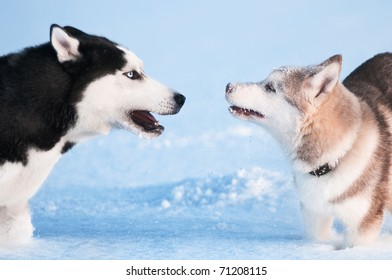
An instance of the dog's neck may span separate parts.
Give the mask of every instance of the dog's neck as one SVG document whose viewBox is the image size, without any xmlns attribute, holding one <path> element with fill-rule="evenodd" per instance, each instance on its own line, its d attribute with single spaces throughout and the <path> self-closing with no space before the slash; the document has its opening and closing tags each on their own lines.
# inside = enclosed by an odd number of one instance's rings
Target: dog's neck
<svg viewBox="0 0 392 280">
<path fill-rule="evenodd" d="M 361 106 L 359 100 L 340 83 L 330 96 L 315 112 L 304 118 L 300 132 L 298 144 L 294 151 L 294 164 L 297 169 L 305 173 L 310 173 L 319 170 L 318 174 L 327 173 L 336 167 L 341 158 L 345 156 L 351 148 L 357 137 L 361 124 Z"/>
</svg>

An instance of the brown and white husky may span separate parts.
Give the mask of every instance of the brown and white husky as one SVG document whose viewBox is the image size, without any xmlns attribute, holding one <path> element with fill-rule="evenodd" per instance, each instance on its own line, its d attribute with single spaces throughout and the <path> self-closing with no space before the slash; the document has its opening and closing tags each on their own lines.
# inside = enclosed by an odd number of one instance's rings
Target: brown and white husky
<svg viewBox="0 0 392 280">
<path fill-rule="evenodd" d="M 226 88 L 226 98 L 231 105 L 230 112 L 240 119 L 254 122 L 266 128 L 282 145 L 292 164 L 295 181 L 301 204 L 306 231 L 310 237 L 319 240 L 335 241 L 337 237 L 332 226 L 335 217 L 345 225 L 344 243 L 337 246 L 349 247 L 371 243 L 378 237 L 382 225 L 385 209 L 392 210 L 392 170 L 391 166 L 392 148 L 392 54 L 386 53 L 377 55 L 364 63 L 349 75 L 343 82 L 338 81 L 343 58 L 337 54 L 320 64 L 304 67 L 284 67 L 276 69 L 264 81 L 253 83 L 229 83 Z"/>
</svg>

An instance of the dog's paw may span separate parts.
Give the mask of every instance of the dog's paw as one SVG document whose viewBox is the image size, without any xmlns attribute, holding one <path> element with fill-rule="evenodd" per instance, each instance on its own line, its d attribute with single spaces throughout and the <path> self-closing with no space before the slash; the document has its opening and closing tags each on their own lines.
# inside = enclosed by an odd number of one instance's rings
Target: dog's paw
<svg viewBox="0 0 392 280">
<path fill-rule="evenodd" d="M 30 242 L 32 238 L 34 229 L 31 220 L 30 216 L 28 211 L 27 211 L 18 216 L 8 217 L 4 217 L 4 216 L 0 218 L 0 246 L 5 246 L 22 245 Z"/>
</svg>

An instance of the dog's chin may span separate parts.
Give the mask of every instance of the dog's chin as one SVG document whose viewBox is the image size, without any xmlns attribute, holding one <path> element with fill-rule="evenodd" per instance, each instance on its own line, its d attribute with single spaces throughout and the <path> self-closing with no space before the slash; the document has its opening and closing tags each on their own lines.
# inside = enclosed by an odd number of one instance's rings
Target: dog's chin
<svg viewBox="0 0 392 280">
<path fill-rule="evenodd" d="M 149 138 L 155 138 L 159 136 L 163 133 L 164 129 L 150 112 L 141 110 L 132 111 L 128 112 L 124 120 L 119 123 L 120 128 L 128 130 L 142 137 Z"/>
<path fill-rule="evenodd" d="M 134 123 L 130 125 L 129 130 L 134 133 L 141 137 L 150 139 L 158 137 L 163 133 L 164 129 L 165 128 L 161 125 L 151 130 L 147 130 L 144 128 Z"/>
<path fill-rule="evenodd" d="M 229 108 L 229 112 L 234 116 L 242 120 L 251 121 L 259 121 L 264 119 L 265 117 L 264 115 L 258 112 L 251 109 L 242 108 L 237 106 L 230 106 Z"/>
</svg>

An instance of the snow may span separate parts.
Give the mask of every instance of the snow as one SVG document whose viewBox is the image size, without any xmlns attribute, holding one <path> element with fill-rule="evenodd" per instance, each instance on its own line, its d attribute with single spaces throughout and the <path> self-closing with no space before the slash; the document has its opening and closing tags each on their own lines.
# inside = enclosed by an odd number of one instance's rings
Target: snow
<svg viewBox="0 0 392 280">
<path fill-rule="evenodd" d="M 0 259 L 392 259 L 392 221 L 388 215 L 381 236 L 374 245 L 336 251 L 331 245 L 305 240 L 298 202 L 290 169 L 281 149 L 271 136 L 257 126 L 239 121 L 229 115 L 223 91 L 228 82 L 262 80 L 274 68 L 284 65 L 304 65 L 318 63 L 337 53 L 343 54 L 342 78 L 365 60 L 377 53 L 391 50 L 392 38 L 376 30 L 388 30 L 392 2 L 384 0 L 353 3 L 334 0 L 309 5 L 308 0 L 288 1 L 167 1 L 111 2 L 70 0 L 61 4 L 46 0 L 19 3 L 15 0 L 5 4 L 0 13 L 1 55 L 48 40 L 50 24 L 73 25 L 87 32 L 103 35 L 131 49 L 144 61 L 145 71 L 155 79 L 176 89 L 188 98 L 180 114 L 172 116 L 155 116 L 166 130 L 158 139 L 146 140 L 124 131 L 113 131 L 107 136 L 101 136 L 77 145 L 60 160 L 31 204 L 35 233 L 34 240 L 28 246 L 0 248 Z"/>
<path fill-rule="evenodd" d="M 298 203 L 291 176 L 258 167 L 254 167 L 223 176 L 209 176 L 204 178 L 188 179 L 175 183 L 137 187 L 53 187 L 47 186 L 32 200 L 33 221 L 36 228 L 35 239 L 30 245 L 22 247 L 4 248 L 0 249 L 0 258 L 5 259 L 248 259 L 386 259 L 392 258 L 392 223 L 388 220 L 379 241 L 372 246 L 336 251 L 333 246 L 309 241 L 304 238 Z"/>
</svg>

